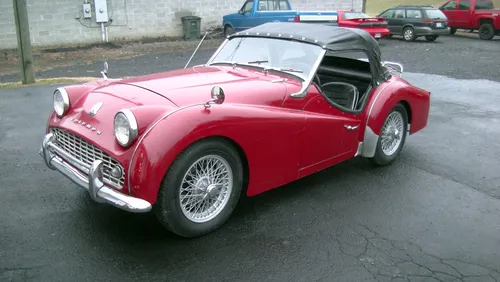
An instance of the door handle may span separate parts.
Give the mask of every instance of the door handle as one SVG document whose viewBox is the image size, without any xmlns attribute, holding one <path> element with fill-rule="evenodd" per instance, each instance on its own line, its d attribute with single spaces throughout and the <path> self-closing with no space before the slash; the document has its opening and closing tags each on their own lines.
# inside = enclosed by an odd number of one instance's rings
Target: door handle
<svg viewBox="0 0 500 282">
<path fill-rule="evenodd" d="M 347 130 L 354 130 L 358 128 L 359 126 L 360 125 L 352 126 L 348 125 L 344 125 Z"/>
</svg>

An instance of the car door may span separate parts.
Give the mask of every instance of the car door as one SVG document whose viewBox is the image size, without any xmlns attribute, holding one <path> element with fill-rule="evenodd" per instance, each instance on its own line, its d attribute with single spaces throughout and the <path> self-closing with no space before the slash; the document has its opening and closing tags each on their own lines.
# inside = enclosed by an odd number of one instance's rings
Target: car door
<svg viewBox="0 0 500 282">
<path fill-rule="evenodd" d="M 388 24 L 388 28 L 392 34 L 396 33 L 395 31 L 394 20 L 393 22 L 394 11 L 393 9 L 389 9 L 378 16 L 379 17 L 386 19 L 385 20 Z"/>
<path fill-rule="evenodd" d="M 406 10 L 404 9 L 395 9 L 392 21 L 393 28 L 394 34 L 402 34 L 403 26 L 406 22 Z"/>
<path fill-rule="evenodd" d="M 330 104 L 321 94 L 315 85 L 311 85 L 307 94 L 310 98 L 302 109 L 305 116 L 304 120 L 305 124 L 301 140 L 303 145 L 300 155 L 299 172 L 299 177 L 318 171 L 355 156 L 360 138 L 361 117 L 341 110 Z"/>
<path fill-rule="evenodd" d="M 237 15 L 235 15 L 234 19 L 231 20 L 233 25 L 234 30 L 237 32 L 253 27 L 252 24 L 254 0 L 247 0 L 244 4 L 240 10 Z"/>
<path fill-rule="evenodd" d="M 472 24 L 470 20 L 472 19 L 471 14 L 471 1 L 469 0 L 458 0 L 457 10 L 454 11 L 455 15 L 455 26 L 465 28 L 469 28 L 473 25 Z"/>
<path fill-rule="evenodd" d="M 423 14 L 420 8 L 411 8 L 406 10 L 406 14 L 405 19 L 406 17 L 405 23 L 407 23 L 414 27 L 417 32 L 418 34 L 418 30 L 426 25 L 423 21 Z"/>
<path fill-rule="evenodd" d="M 277 13 L 273 12 L 278 10 L 278 4 L 276 0 L 258 0 L 257 10 L 255 11 L 255 15 L 253 21 L 255 26 L 256 26 L 269 22 L 275 21 L 279 19 L 279 13 Z"/>
<path fill-rule="evenodd" d="M 456 27 L 457 22 L 456 19 L 456 14 L 457 2 L 453 0 L 448 2 L 447 2 L 440 7 L 439 9 L 445 14 L 448 19 L 448 25 L 451 27 Z"/>
</svg>

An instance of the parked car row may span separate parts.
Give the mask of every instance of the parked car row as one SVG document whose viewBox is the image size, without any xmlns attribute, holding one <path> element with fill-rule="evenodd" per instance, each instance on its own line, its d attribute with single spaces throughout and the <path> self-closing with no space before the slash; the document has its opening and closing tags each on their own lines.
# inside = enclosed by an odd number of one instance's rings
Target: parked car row
<svg viewBox="0 0 500 282">
<path fill-rule="evenodd" d="M 373 18 L 361 12 L 350 10 L 326 11 L 304 11 L 292 10 L 292 6 L 289 0 L 247 0 L 238 12 L 224 16 L 222 23 L 226 36 L 269 22 L 292 22 L 317 23 L 344 27 L 359 28 L 368 32 L 376 39 L 389 38 L 395 35 L 401 35 L 405 41 L 413 41 L 419 37 L 424 37 L 428 41 L 435 41 L 440 35 L 455 34 L 457 29 L 478 30 L 480 39 L 490 40 L 496 35 L 500 35 L 500 9 L 494 9 L 492 0 L 448 0 L 439 7 L 411 5 L 402 5 L 388 9 Z"/>
</svg>

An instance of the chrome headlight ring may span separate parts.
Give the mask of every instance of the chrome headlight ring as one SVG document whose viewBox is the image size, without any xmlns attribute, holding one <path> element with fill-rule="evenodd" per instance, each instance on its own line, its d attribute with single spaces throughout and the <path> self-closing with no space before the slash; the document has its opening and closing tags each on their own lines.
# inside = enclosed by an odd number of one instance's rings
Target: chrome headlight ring
<svg viewBox="0 0 500 282">
<path fill-rule="evenodd" d="M 55 112 L 57 116 L 61 118 L 62 117 L 67 113 L 70 107 L 70 102 L 68 94 L 66 90 L 62 87 L 60 87 L 55 90 L 53 94 L 53 107 Z"/>
<path fill-rule="evenodd" d="M 129 146 L 137 139 L 138 135 L 138 126 L 137 121 L 133 113 L 128 109 L 125 109 L 118 111 L 114 118 L 114 130 L 115 138 L 120 145 L 125 148 Z"/>
</svg>

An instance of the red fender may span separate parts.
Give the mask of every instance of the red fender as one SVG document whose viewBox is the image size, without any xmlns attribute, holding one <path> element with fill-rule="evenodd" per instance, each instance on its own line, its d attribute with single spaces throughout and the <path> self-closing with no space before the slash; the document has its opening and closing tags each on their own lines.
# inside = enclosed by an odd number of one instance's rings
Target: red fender
<svg viewBox="0 0 500 282">
<path fill-rule="evenodd" d="M 200 104 L 181 108 L 167 114 L 155 124 L 141 137 L 133 153 L 129 168 L 129 193 L 155 204 L 160 185 L 168 169 L 177 156 L 187 147 L 195 142 L 208 137 L 222 137 L 230 140 L 240 152 L 244 166 L 248 166 L 248 184 L 247 195 L 252 196 L 297 179 L 300 147 L 300 141 L 299 134 L 303 131 L 304 121 L 304 116 L 300 111 L 265 107 L 228 104 L 214 105 L 207 109 Z"/>
<path fill-rule="evenodd" d="M 367 157 L 372 157 L 375 153 L 375 148 L 378 141 L 378 137 L 384 123 L 385 119 L 394 106 L 399 103 L 404 105 L 408 114 L 409 134 L 413 134 L 424 128 L 427 124 L 430 106 L 430 92 L 411 85 L 402 79 L 394 77 L 385 83 L 380 85 L 367 106 L 367 117 L 366 126 L 364 134 L 362 156 Z"/>
</svg>

